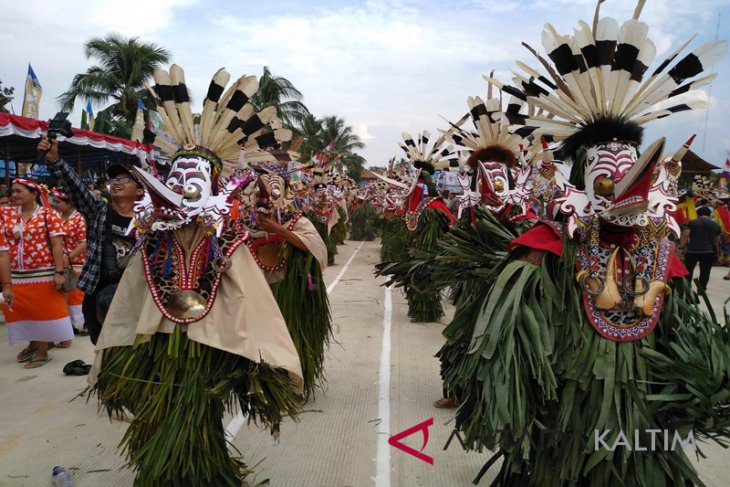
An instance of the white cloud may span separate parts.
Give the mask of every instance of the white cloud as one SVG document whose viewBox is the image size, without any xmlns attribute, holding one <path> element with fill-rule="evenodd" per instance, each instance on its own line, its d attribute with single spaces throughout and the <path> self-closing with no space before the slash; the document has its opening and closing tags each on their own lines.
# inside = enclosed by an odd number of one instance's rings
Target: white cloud
<svg viewBox="0 0 730 487">
<path fill-rule="evenodd" d="M 118 32 L 124 35 L 131 36 L 149 35 L 166 29 L 172 25 L 175 18 L 174 11 L 181 8 L 188 7 L 200 2 L 200 0 L 105 0 L 90 3 L 87 7 L 85 14 L 92 25 L 101 26 L 109 30 Z"/>
<path fill-rule="evenodd" d="M 0 43 L 3 47 L 3 53 L 0 59 L 0 78 L 5 86 L 15 86 L 16 96 L 13 107 L 19 114 L 22 103 L 22 94 L 29 61 L 32 65 L 44 90 L 41 102 L 41 117 L 50 118 L 58 109 L 56 98 L 69 87 L 74 74 L 85 71 L 92 64 L 84 58 L 83 43 L 94 37 L 102 37 L 112 32 L 117 32 L 129 36 L 143 36 L 142 41 L 161 43 L 156 33 L 170 27 L 174 23 L 176 10 L 194 5 L 200 0 L 106 0 L 100 1 L 78 0 L 68 0 L 61 2 L 48 2 L 41 0 L 25 0 L 7 3 L 3 7 L 3 27 L 0 31 Z M 80 104 L 72 115 L 72 122 L 77 126 L 80 116 Z M 174 51 L 172 44 L 163 45 Z"/>
<path fill-rule="evenodd" d="M 374 136 L 368 132 L 368 126 L 365 124 L 360 124 L 355 132 L 359 137 L 362 142 L 366 143 L 370 140 L 375 139 L 375 136 Z"/>
<path fill-rule="evenodd" d="M 455 120 L 466 111 L 466 97 L 485 94 L 486 84 L 480 76 L 495 68 L 497 77 L 507 79 L 516 58 L 538 65 L 520 44 L 524 40 L 541 51 L 540 36 L 544 22 L 551 22 L 561 32 L 570 33 L 579 19 L 591 21 L 596 0 L 546 0 L 526 1 L 456 0 L 447 7 L 442 2 L 373 0 L 365 2 L 289 2 L 258 4 L 221 1 L 171 0 L 154 1 L 126 0 L 46 2 L 31 0 L 9 3 L 4 8 L 4 27 L 0 32 L 3 54 L 0 58 L 0 77 L 5 85 L 16 86 L 16 111 L 21 100 L 27 62 L 31 60 L 44 88 L 41 116 L 48 119 L 56 109 L 55 97 L 67 88 L 74 74 L 85 70 L 91 64 L 83 58 L 82 44 L 90 38 L 115 31 L 164 46 L 173 52 L 173 60 L 185 68 L 188 84 L 196 101 L 201 101 L 212 74 L 223 65 L 234 76 L 260 73 L 265 64 L 276 74 L 288 78 L 305 96 L 304 101 L 316 116 L 335 114 L 345 118 L 368 142 L 363 154 L 372 165 L 383 165 L 392 155 L 401 155 L 398 146 L 401 131 L 415 133 L 425 129 L 434 133 L 445 124 L 439 115 Z M 723 19 L 730 17 L 729 0 L 694 0 L 690 2 L 655 0 L 647 3 L 642 16 L 658 49 L 656 63 L 697 31 L 701 32 L 693 47 L 713 38 L 717 12 L 724 7 Z M 715 83 L 708 126 L 708 159 L 724 155 L 730 83 L 730 65 L 726 60 L 717 67 L 720 76 Z M 688 122 L 697 125 L 695 114 L 679 114 L 656 123 L 656 128 L 683 142 Z M 602 5 L 602 13 L 623 20 L 632 16 L 635 0 L 613 0 Z"/>
</svg>

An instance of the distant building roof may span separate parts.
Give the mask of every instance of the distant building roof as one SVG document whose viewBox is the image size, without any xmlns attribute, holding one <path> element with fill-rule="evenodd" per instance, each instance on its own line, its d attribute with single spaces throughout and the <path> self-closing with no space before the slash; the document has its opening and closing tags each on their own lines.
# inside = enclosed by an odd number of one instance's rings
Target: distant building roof
<svg viewBox="0 0 730 487">
<path fill-rule="evenodd" d="M 708 174 L 715 170 L 719 170 L 721 168 L 706 161 L 689 149 L 682 159 L 682 173 L 691 174 Z"/>
<path fill-rule="evenodd" d="M 361 175 L 360 178 L 361 179 L 377 179 L 377 177 L 373 171 L 368 170 L 364 170 Z"/>
</svg>

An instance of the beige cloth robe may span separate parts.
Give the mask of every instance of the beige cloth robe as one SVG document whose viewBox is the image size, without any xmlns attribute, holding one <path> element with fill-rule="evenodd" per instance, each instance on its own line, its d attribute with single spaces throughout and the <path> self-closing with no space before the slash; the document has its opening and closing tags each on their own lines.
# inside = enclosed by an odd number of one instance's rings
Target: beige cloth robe
<svg viewBox="0 0 730 487">
<path fill-rule="evenodd" d="M 334 226 L 338 223 L 340 218 L 339 213 L 337 210 L 337 205 L 335 205 L 327 223 L 327 231 L 328 235 L 331 234 L 331 231 Z"/>
<path fill-rule="evenodd" d="M 264 277 L 245 244 L 241 244 L 231 256 L 232 267 L 222 275 L 215 301 L 208 314 L 200 321 L 186 325 L 188 339 L 222 350 L 245 357 L 254 362 L 263 362 L 274 368 L 282 368 L 288 371 L 293 386 L 297 392 L 302 393 L 303 382 L 299 357 L 279 308 Z M 157 332 L 171 333 L 177 324 L 164 317 L 153 298 L 144 273 L 141 252 L 132 259 L 119 284 L 97 343 L 95 362 L 89 376 L 89 384 L 95 383 L 100 369 L 103 352 L 106 348 L 133 345 L 138 334 L 150 336 Z M 187 255 L 203 237 L 198 227 L 188 226 L 174 233 Z"/>
<path fill-rule="evenodd" d="M 345 216 L 344 222 L 346 223 L 349 218 L 347 208 L 347 203 L 345 199 L 340 199 L 337 203 L 334 208 L 333 212 L 328 223 L 328 233 L 331 233 L 331 229 L 338 223 L 340 219 L 340 215 L 338 209 L 336 208 L 340 207 L 344 209 Z"/>
<path fill-rule="evenodd" d="M 324 272 L 327 266 L 327 249 L 325 243 L 310 220 L 303 216 L 296 222 L 292 230 L 302 241 L 309 251 L 319 263 L 321 271 Z"/>
<path fill-rule="evenodd" d="M 295 224 L 291 231 L 297 235 L 306 247 L 309 253 L 311 253 L 318 262 L 323 273 L 327 266 L 327 250 L 326 245 L 310 220 L 302 215 Z M 283 271 L 268 272 L 264 271 L 267 282 L 271 284 L 278 282 L 283 278 L 284 272 Z M 268 235 L 264 232 L 261 232 L 260 236 Z M 289 222 L 283 225 L 288 227 Z"/>
</svg>

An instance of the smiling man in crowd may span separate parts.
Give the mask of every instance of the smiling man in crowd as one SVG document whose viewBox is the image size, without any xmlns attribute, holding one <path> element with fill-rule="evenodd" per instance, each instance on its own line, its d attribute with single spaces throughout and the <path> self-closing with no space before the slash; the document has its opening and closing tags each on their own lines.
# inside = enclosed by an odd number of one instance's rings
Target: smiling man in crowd
<svg viewBox="0 0 730 487">
<path fill-rule="evenodd" d="M 44 137 L 39 144 L 38 151 L 47 151 L 45 158 L 58 182 L 67 192 L 76 208 L 84 217 L 87 223 L 87 256 L 77 285 L 85 294 L 82 310 L 91 341 L 95 345 L 100 333 L 102 324 L 99 315 L 100 307 L 108 306 L 124 269 L 123 263 L 125 255 L 130 252 L 134 241 L 132 235 L 125 234 L 134 214 L 135 202 L 143 196 L 144 191 L 127 166 L 119 164 L 110 165 L 107 170 L 109 194 L 109 203 L 99 198 L 82 182 L 75 172 L 58 154 L 58 141 L 49 141 Z"/>
</svg>

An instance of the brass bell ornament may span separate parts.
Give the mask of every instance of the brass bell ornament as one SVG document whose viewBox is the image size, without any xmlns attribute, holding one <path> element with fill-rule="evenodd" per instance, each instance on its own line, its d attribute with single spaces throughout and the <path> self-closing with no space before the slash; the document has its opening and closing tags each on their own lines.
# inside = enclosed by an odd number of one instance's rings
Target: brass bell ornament
<svg viewBox="0 0 730 487">
<path fill-rule="evenodd" d="M 198 319 L 202 317 L 205 311 L 207 303 L 203 296 L 196 292 L 191 290 L 185 290 L 172 293 L 167 303 L 167 309 L 175 318 L 182 319 Z"/>
</svg>

